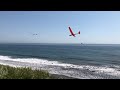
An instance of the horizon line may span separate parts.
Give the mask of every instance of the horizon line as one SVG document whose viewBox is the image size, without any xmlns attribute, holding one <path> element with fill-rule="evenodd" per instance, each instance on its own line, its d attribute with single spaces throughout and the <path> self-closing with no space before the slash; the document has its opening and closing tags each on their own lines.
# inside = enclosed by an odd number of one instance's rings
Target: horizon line
<svg viewBox="0 0 120 90">
<path fill-rule="evenodd" d="M 0 43 L 1 44 L 120 44 L 120 43 L 11 43 L 7 42 L 9 43 L 5 42 L 7 43 Z"/>
</svg>

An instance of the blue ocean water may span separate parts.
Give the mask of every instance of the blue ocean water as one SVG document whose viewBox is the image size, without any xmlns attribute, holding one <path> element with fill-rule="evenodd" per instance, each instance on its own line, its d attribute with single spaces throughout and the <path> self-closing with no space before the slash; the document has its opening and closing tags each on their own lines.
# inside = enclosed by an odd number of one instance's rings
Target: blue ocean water
<svg viewBox="0 0 120 90">
<path fill-rule="evenodd" d="M 58 68 L 57 67 L 56 71 L 58 74 L 69 75 L 71 74 L 71 76 L 75 77 L 90 78 L 94 77 L 95 78 L 95 75 L 97 78 L 100 77 L 104 77 L 119 78 L 118 76 L 119 72 L 120 60 L 120 45 L 108 44 L 110 45 L 104 44 L 0 44 L 0 61 L 3 65 L 3 63 L 10 64 L 18 65 L 17 61 L 17 59 L 19 63 L 24 62 L 22 61 L 23 59 L 25 63 L 25 59 L 28 63 L 32 62 L 32 65 L 34 60 L 38 60 L 36 62 L 40 60 L 45 61 L 47 60 L 47 62 L 44 62 L 46 66 L 52 65 L 55 72 L 55 68 L 57 65 L 59 66 L 63 66 L 64 68 L 64 69 L 62 68 L 61 70 L 65 70 L 65 67 L 67 65 L 75 65 L 68 69 L 66 69 L 68 74 L 64 73 L 57 72 Z M 78 76 L 72 74 L 73 73 L 68 73 L 72 67 L 76 73 L 77 73 L 79 72 Z M 73 68 L 77 66 L 79 67 L 78 69 L 82 66 L 82 71 L 78 70 L 75 69 L 77 68 Z M 99 75 L 97 77 L 97 73 L 94 72 L 98 70 L 99 71 Z M 100 74 L 100 70 L 102 72 L 106 75 Z M 93 73 L 96 74 L 92 76 L 90 76 L 92 72 Z M 55 60 L 57 63 L 57 64 L 54 64 Z M 81 77 L 81 73 L 85 75 L 83 75 Z M 17 63 L 12 63 L 14 61 Z M 90 72 L 90 71 L 92 67 L 92 71 Z M 110 76 L 107 76 L 108 74 L 108 72 Z M 60 64 L 58 63 L 62 63 L 63 64 Z M 89 72 L 89 75 L 86 75 L 88 74 Z M 11 61 L 11 63 L 9 62 Z M 51 62 L 52 64 L 50 64 Z M 87 74 L 85 74 L 86 72 Z M 50 67 L 49 68 L 50 70 Z M 108 71 L 105 71 L 106 70 Z M 115 74 L 116 73 L 118 74 Z"/>
</svg>

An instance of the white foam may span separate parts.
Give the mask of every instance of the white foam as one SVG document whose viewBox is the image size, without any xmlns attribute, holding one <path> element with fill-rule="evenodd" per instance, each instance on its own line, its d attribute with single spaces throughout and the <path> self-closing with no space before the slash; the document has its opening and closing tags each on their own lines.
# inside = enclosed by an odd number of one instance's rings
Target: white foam
<svg viewBox="0 0 120 90">
<path fill-rule="evenodd" d="M 102 67 L 95 69 L 95 71 L 101 73 L 105 73 L 109 75 L 118 76 L 120 76 L 120 71 L 116 70 L 118 69 L 107 67 Z"/>
<path fill-rule="evenodd" d="M 24 62 L 34 64 L 38 64 L 47 65 L 60 66 L 67 68 L 83 68 L 81 66 L 77 65 L 69 64 L 61 63 L 57 61 L 49 61 L 44 59 L 30 58 L 11 58 L 11 56 L 1 56 L 0 54 L 0 60 L 13 61 L 20 62 Z"/>
<path fill-rule="evenodd" d="M 7 65 L 13 67 L 23 67 L 18 65 L 17 66 L 13 64 L 9 64 L 0 62 L 0 64 L 5 65 Z"/>
</svg>

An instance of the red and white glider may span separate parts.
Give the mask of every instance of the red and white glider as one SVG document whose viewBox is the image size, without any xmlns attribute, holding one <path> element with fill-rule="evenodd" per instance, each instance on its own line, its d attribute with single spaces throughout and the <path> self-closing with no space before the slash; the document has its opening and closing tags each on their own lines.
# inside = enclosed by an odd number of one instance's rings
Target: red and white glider
<svg viewBox="0 0 120 90">
<path fill-rule="evenodd" d="M 76 34 L 80 34 L 80 30 L 78 33 L 74 34 L 71 28 L 69 26 L 69 30 L 71 34 L 71 35 L 68 36 L 74 36 L 74 38 Z"/>
</svg>

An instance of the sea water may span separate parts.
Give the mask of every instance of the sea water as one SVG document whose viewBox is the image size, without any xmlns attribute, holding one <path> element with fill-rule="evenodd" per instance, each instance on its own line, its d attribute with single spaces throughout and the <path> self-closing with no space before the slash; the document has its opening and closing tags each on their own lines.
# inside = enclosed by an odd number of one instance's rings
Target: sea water
<svg viewBox="0 0 120 90">
<path fill-rule="evenodd" d="M 31 67 L 34 69 L 40 69 L 47 70 L 51 73 L 54 74 L 58 74 L 81 79 L 119 79 L 120 77 L 120 45 L 118 44 L 32 44 L 28 43 L 30 44 L 0 44 L 0 64 L 8 65 L 18 67 Z"/>
</svg>

